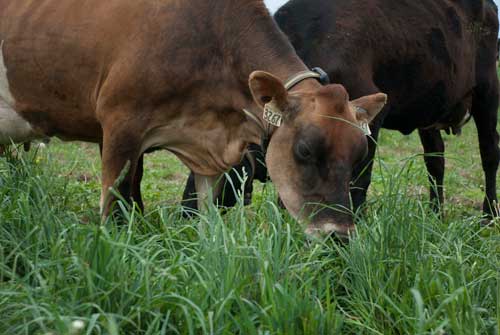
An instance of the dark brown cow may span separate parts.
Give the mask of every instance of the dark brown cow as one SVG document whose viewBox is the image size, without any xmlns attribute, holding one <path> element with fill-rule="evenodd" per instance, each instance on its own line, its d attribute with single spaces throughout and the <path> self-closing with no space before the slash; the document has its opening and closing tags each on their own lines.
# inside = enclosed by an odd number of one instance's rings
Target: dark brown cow
<svg viewBox="0 0 500 335">
<path fill-rule="evenodd" d="M 418 128 L 424 149 L 426 164 L 432 181 L 437 183 L 437 187 L 431 187 L 431 199 L 443 203 L 444 158 L 439 154 L 444 152 L 444 144 L 439 131 L 444 130 L 457 134 L 472 115 L 477 127 L 482 161 L 485 174 L 486 193 L 483 210 L 490 217 L 497 214 L 496 175 L 500 159 L 499 138 L 496 128 L 498 116 L 498 79 L 496 69 L 496 47 L 498 32 L 498 17 L 496 5 L 491 0 L 471 0 L 451 1 L 447 0 L 399 1 L 381 0 L 361 1 L 293 0 L 279 10 L 275 17 L 282 30 L 288 35 L 297 52 L 307 64 L 318 64 L 326 69 L 333 81 L 344 84 L 354 98 L 382 90 L 388 93 L 390 102 L 372 125 L 373 137 L 376 141 L 380 127 L 397 130 L 407 135 Z M 371 163 L 367 171 L 358 180 L 352 193 L 354 205 L 359 206 L 365 199 L 371 173 Z M 371 144 L 366 163 L 372 161 L 376 146 Z"/>
<path fill-rule="evenodd" d="M 306 64 L 320 66 L 327 71 L 332 81 L 343 84 L 354 98 L 380 91 L 388 92 L 389 102 L 384 110 L 372 124 L 372 137 L 376 140 L 381 127 L 397 130 L 407 135 L 418 129 L 426 155 L 425 162 L 433 185 L 430 192 L 436 210 L 443 201 L 444 145 L 440 130 L 457 133 L 472 115 L 477 126 L 486 184 L 486 195 L 483 207 L 485 213 L 490 217 L 496 215 L 496 177 L 500 156 L 497 131 L 498 83 L 496 68 L 498 22 L 497 9 L 493 2 L 488 0 L 464 0 L 460 1 L 434 0 L 415 1 L 411 0 L 292 0 L 278 11 L 274 17 Z M 367 170 L 357 180 L 352 192 L 355 209 L 364 202 L 370 181 L 372 162 L 375 151 L 375 141 L 370 141 L 368 156 L 354 174 L 358 175 L 368 165 Z"/>
<path fill-rule="evenodd" d="M 346 191 L 353 165 L 367 151 L 367 140 L 357 124 L 371 121 L 387 102 L 384 93 L 349 102 L 346 90 L 340 85 L 321 86 L 307 70 L 273 20 L 261 0 L 199 0 L 195 1 L 97 0 L 0 0 L 0 143 L 21 142 L 47 136 L 56 136 L 69 140 L 81 140 L 102 144 L 102 209 L 108 214 L 112 203 L 108 190 L 123 175 L 118 191 L 126 198 L 142 204 L 139 186 L 142 175 L 142 156 L 148 150 L 162 148 L 171 151 L 195 173 L 199 199 L 204 200 L 220 174 L 239 162 L 248 143 L 260 143 L 267 124 L 262 113 L 264 107 L 269 120 L 282 126 L 272 128 L 272 137 L 266 159 L 270 173 L 287 208 L 296 217 L 307 218 L 315 211 L 310 230 L 335 231 L 345 235 L 353 229 L 351 218 L 330 208 L 318 209 L 316 204 L 347 206 Z M 284 85 L 285 79 L 305 74 L 289 92 Z M 333 189 L 339 189 L 338 195 L 332 196 Z"/>
</svg>

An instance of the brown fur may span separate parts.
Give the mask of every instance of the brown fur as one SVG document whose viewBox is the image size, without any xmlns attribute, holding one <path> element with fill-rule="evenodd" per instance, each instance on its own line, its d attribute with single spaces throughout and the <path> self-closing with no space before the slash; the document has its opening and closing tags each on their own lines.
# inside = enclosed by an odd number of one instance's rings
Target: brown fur
<svg viewBox="0 0 500 335">
<path fill-rule="evenodd" d="M 213 175 L 238 162 L 241 156 L 241 150 L 254 135 L 246 130 L 245 117 L 239 110 L 252 104 L 246 84 L 251 70 L 273 68 L 274 72 L 284 77 L 293 72 L 304 68 L 259 1 L 194 1 L 189 3 L 177 1 L 85 1 L 16 1 L 0 0 L 0 39 L 5 41 L 3 49 L 11 92 L 17 102 L 15 108 L 40 134 L 68 139 L 103 143 L 103 194 L 112 183 L 127 160 L 132 160 L 131 177 L 135 171 L 135 163 L 143 151 L 157 145 L 171 150 L 192 169 L 200 174 Z M 224 23 L 220 12 L 230 16 L 245 9 L 247 20 L 238 20 L 241 24 Z M 167 143 L 147 143 L 161 127 L 166 127 Z M 267 54 L 273 55 L 274 59 L 262 57 Z M 253 57 L 253 52 L 258 52 L 261 57 Z"/>
</svg>

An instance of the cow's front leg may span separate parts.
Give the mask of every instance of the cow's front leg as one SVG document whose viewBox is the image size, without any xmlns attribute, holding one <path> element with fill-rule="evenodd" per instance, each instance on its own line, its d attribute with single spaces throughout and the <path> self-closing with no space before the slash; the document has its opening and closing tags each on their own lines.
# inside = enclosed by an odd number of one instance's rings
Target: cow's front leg
<svg viewBox="0 0 500 335">
<path fill-rule="evenodd" d="M 182 214 L 186 217 L 189 217 L 193 211 L 197 211 L 198 207 L 196 192 L 195 179 L 195 174 L 190 171 L 183 194 L 182 202 L 181 203 L 184 210 Z"/>
<path fill-rule="evenodd" d="M 443 188 L 445 161 L 444 156 L 445 146 L 441 134 L 439 130 L 425 130 L 419 129 L 419 135 L 424 151 L 424 159 L 428 173 L 431 186 L 430 187 L 430 199 L 432 208 L 437 214 L 439 211 L 444 201 Z"/>
<path fill-rule="evenodd" d="M 369 186 L 370 185 L 374 159 L 376 153 L 378 134 L 379 134 L 380 126 L 376 125 L 371 127 L 372 135 L 368 137 L 368 152 L 366 157 L 359 165 L 354 168 L 353 175 L 353 182 L 350 190 L 353 206 L 353 211 L 356 212 L 363 204 L 366 200 L 367 191 Z"/>
<path fill-rule="evenodd" d="M 366 156 L 358 165 L 353 168 L 351 187 L 350 192 L 353 212 L 355 212 L 365 203 L 368 189 L 371 183 L 371 179 L 374 159 L 376 153 L 378 136 L 384 120 L 390 106 L 386 106 L 382 112 L 372 121 L 370 125 L 371 135 L 367 136 L 368 146 L 368 151 Z M 364 96 L 381 92 L 375 84 L 375 83 L 366 80 L 365 76 L 346 76 L 350 78 L 344 83 L 350 95 L 354 99 Z M 331 74 L 332 79 L 336 77 L 335 75 Z"/>
<path fill-rule="evenodd" d="M 221 184 L 220 180 L 222 175 L 210 176 L 204 176 L 195 174 L 194 178 L 197 197 L 197 208 L 201 211 L 207 211 L 211 202 L 212 202 L 216 199 L 220 192 Z"/>
<path fill-rule="evenodd" d="M 140 212 L 144 212 L 144 206 L 142 198 L 141 189 L 141 183 L 143 176 L 144 154 L 141 154 L 137 164 L 137 166 L 133 179 L 132 191 L 131 195 L 133 200 L 137 205 L 137 207 L 142 211 Z"/>
<path fill-rule="evenodd" d="M 129 203 L 138 199 L 133 199 L 134 193 L 134 182 L 140 181 L 140 177 L 142 177 L 142 166 L 138 169 L 138 163 L 142 161 L 141 142 L 139 137 L 137 137 L 132 127 L 126 126 L 118 122 L 115 124 L 120 124 L 120 128 L 104 127 L 104 136 L 102 146 L 102 180 L 101 203 L 101 213 L 104 218 L 111 214 L 112 206 L 116 199 L 110 190 L 112 188 L 122 196 Z M 141 176 L 135 176 L 138 171 Z M 142 206 L 142 199 L 139 205 Z"/>
</svg>

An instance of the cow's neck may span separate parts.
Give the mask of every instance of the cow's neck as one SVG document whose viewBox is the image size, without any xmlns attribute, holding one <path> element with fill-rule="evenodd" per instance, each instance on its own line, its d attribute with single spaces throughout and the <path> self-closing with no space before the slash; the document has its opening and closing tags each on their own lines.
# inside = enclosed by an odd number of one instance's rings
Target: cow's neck
<svg viewBox="0 0 500 335">
<path fill-rule="evenodd" d="M 240 31 L 237 35 L 229 31 L 225 32 L 225 38 L 234 39 L 230 47 L 230 54 L 237 55 L 233 60 L 232 65 L 235 71 L 247 85 L 249 75 L 256 70 L 266 71 L 271 73 L 280 79 L 284 82 L 296 73 L 307 70 L 307 68 L 297 55 L 293 47 L 287 38 L 281 31 L 261 1 L 239 0 L 243 2 L 256 3 L 261 3 L 263 6 L 254 5 L 253 12 L 250 10 L 248 15 L 238 20 L 232 31 Z M 239 2 L 234 0 L 229 1 Z"/>
<path fill-rule="evenodd" d="M 244 108 L 255 116 L 242 125 L 241 136 L 250 142 L 260 144 L 263 135 L 261 126 L 266 126 L 262 112 L 253 102 L 248 86 L 248 78 L 253 71 L 258 70 L 269 72 L 284 82 L 296 74 L 308 69 L 296 54 L 292 46 L 286 37 L 280 30 L 261 1 L 242 0 L 238 1 L 230 0 L 234 3 L 242 2 L 249 6 L 248 15 L 235 21 L 233 26 L 228 26 L 224 36 L 231 41 L 225 44 L 231 46 L 228 54 L 237 56 L 231 58 L 230 65 L 232 69 L 231 73 L 236 76 L 241 88 L 236 94 L 243 95 L 245 99 L 236 99 L 236 101 L 244 101 L 244 104 L 234 107 L 240 110 Z M 320 85 L 315 79 L 308 79 L 295 86 L 291 91 L 312 89 Z M 253 120 L 260 120 L 260 125 Z"/>
<path fill-rule="evenodd" d="M 290 43 L 281 32 L 268 12 L 262 1 L 254 0 L 218 0 L 217 2 L 207 1 L 205 5 L 215 6 L 204 12 L 217 13 L 211 20 L 208 28 L 213 29 L 218 37 L 217 46 L 221 51 L 222 58 L 217 67 L 211 69 L 208 75 L 217 78 L 217 86 L 209 81 L 198 98 L 216 102 L 218 108 L 213 107 L 204 114 L 214 113 L 213 117 L 204 116 L 210 120 L 210 130 L 200 136 L 200 127 L 182 137 L 189 140 L 190 146 L 177 145 L 167 147 L 175 153 L 196 173 L 202 175 L 212 175 L 226 171 L 239 162 L 247 143 L 261 144 L 264 134 L 261 127 L 266 125 L 261 111 L 253 101 L 248 82 L 250 74 L 255 70 L 267 71 L 280 79 L 284 82 L 297 73 L 307 69 L 303 62 L 299 59 Z M 314 80 L 305 80 L 292 90 L 312 89 L 320 85 Z M 248 109 L 256 118 L 247 118 L 242 109 Z M 221 111 L 233 110 L 233 115 L 223 114 Z"/>
</svg>

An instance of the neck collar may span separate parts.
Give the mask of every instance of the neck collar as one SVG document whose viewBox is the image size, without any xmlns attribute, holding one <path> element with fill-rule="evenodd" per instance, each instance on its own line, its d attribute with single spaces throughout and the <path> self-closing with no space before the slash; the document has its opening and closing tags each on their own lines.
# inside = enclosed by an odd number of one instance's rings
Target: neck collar
<svg viewBox="0 0 500 335">
<path fill-rule="evenodd" d="M 306 79 L 310 79 L 312 78 L 317 80 L 323 85 L 328 85 L 330 82 L 330 80 L 327 73 L 320 68 L 316 67 L 311 70 L 306 70 L 298 73 L 294 75 L 286 81 L 285 85 L 285 89 L 290 90 Z"/>
<path fill-rule="evenodd" d="M 310 79 L 314 79 L 318 80 L 320 84 L 324 85 L 328 85 L 330 82 L 329 76 L 325 71 L 318 67 L 311 70 L 307 70 L 297 73 L 291 77 L 285 82 L 284 86 L 288 91 L 292 89 L 299 84 L 305 80 Z M 271 137 L 271 132 L 273 125 L 265 121 L 264 120 L 265 124 L 263 126 L 262 122 L 256 115 L 245 109 L 242 110 L 248 118 L 258 125 L 261 130 L 263 134 L 261 146 L 265 154 L 266 153 Z"/>
</svg>

